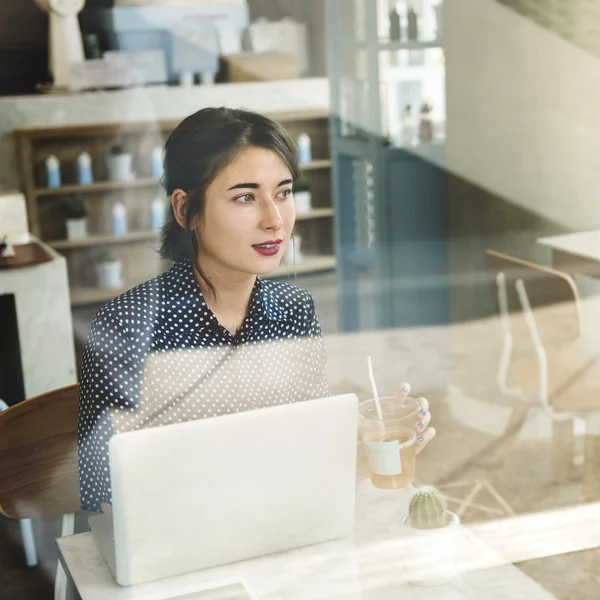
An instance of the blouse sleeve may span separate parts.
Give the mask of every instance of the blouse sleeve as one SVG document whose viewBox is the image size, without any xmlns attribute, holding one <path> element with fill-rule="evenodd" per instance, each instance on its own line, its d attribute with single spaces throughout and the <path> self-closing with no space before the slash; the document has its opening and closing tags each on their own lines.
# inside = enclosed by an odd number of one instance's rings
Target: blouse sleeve
<svg viewBox="0 0 600 600">
<path fill-rule="evenodd" d="M 109 441 L 113 434 L 113 424 L 110 413 L 117 409 L 127 412 L 136 410 L 140 400 L 140 376 L 143 357 L 142 349 L 108 304 L 96 315 L 84 348 L 80 381 L 78 420 L 78 460 L 81 496 L 81 509 L 99 512 L 101 503 L 112 503 L 108 453 Z"/>
</svg>

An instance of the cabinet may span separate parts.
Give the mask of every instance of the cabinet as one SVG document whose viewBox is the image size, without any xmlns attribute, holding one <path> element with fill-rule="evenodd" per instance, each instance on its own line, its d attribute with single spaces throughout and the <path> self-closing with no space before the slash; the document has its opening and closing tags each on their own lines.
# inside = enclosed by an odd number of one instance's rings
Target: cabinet
<svg viewBox="0 0 600 600">
<path fill-rule="evenodd" d="M 444 166 L 445 128 L 445 75 L 441 16 L 443 7 L 426 0 L 415 0 L 409 3 L 383 0 L 327 0 L 328 46 L 332 101 L 331 144 L 334 199 L 336 252 L 340 285 L 340 327 L 342 331 L 424 325 L 447 322 L 449 315 L 446 221 L 446 179 Z M 411 4 L 419 16 L 417 36 L 408 35 L 406 12 Z M 400 15 L 400 25 L 392 26 L 390 15 L 396 9 Z M 432 109 L 423 121 L 420 112 L 425 103 Z M 406 117 L 408 104 L 412 107 L 410 119 Z"/>
<path fill-rule="evenodd" d="M 100 303 L 166 270 L 170 265 L 158 257 L 159 233 L 151 230 L 151 203 L 158 196 L 166 203 L 167 199 L 157 179 L 151 176 L 151 155 L 153 147 L 162 146 L 177 123 L 173 121 L 143 123 L 123 123 L 16 130 L 15 135 L 23 190 L 26 195 L 31 232 L 50 244 L 67 258 L 72 305 Z M 301 111 L 268 115 L 283 125 L 295 140 L 303 131 L 311 137 L 313 161 L 302 167 L 311 189 L 312 201 L 310 210 L 298 213 L 296 229 L 302 240 L 303 259 L 293 264 L 282 264 L 270 277 L 292 278 L 298 275 L 336 269 L 333 232 L 334 209 L 331 199 L 329 137 L 329 114 L 321 111 Z M 121 289 L 101 289 L 97 284 L 94 266 L 100 255 L 107 250 L 121 260 L 124 283 Z M 81 200 L 87 212 L 87 236 L 79 239 L 67 239 L 65 219 L 61 211 L 62 204 L 75 198 Z M 115 144 L 133 155 L 133 178 L 126 181 L 109 180 L 104 158 Z M 121 200 L 127 210 L 128 232 L 122 235 L 111 235 L 111 209 L 117 200 Z M 94 182 L 88 185 L 77 185 L 76 159 L 83 150 L 91 154 Z M 61 166 L 61 187 L 47 188 L 44 161 L 50 155 L 58 156 Z"/>
</svg>

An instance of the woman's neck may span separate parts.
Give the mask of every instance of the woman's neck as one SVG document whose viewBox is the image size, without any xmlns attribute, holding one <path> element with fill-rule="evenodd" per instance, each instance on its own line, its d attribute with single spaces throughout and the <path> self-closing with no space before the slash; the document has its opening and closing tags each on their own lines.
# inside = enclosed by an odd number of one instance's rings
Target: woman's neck
<svg viewBox="0 0 600 600">
<path fill-rule="evenodd" d="M 218 268 L 205 259 L 200 262 L 204 274 L 208 279 L 216 292 L 212 291 L 202 277 L 196 272 L 196 277 L 201 291 L 208 306 L 222 325 L 231 331 L 240 328 L 247 314 L 252 291 L 256 282 L 256 276 L 238 272 L 233 272 Z"/>
</svg>

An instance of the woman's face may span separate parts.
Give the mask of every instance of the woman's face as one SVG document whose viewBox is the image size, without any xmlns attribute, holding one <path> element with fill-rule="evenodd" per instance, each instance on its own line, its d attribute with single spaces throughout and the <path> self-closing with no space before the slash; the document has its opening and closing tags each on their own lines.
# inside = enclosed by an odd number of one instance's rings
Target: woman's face
<svg viewBox="0 0 600 600">
<path fill-rule="evenodd" d="M 292 174 L 283 159 L 275 151 L 254 147 L 249 147 L 239 152 L 232 162 L 218 174 L 206 190 L 203 217 L 199 225 L 200 241 L 200 265 L 208 264 L 246 274 L 264 275 L 273 271 L 279 265 L 295 224 L 295 207 L 292 192 Z"/>
</svg>

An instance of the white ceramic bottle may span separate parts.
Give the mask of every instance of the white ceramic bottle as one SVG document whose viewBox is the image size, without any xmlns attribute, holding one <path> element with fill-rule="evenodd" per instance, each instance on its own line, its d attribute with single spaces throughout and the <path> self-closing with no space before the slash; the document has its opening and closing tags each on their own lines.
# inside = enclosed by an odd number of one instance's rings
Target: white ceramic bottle
<svg viewBox="0 0 600 600">
<path fill-rule="evenodd" d="M 111 215 L 112 225 L 112 231 L 113 235 L 124 235 L 128 232 L 127 214 L 126 209 L 122 201 L 117 201 L 113 206 Z"/>
<path fill-rule="evenodd" d="M 165 221 L 166 206 L 164 200 L 158 195 L 153 201 L 151 205 L 151 229 L 154 231 L 160 231 L 164 225 Z"/>
</svg>

